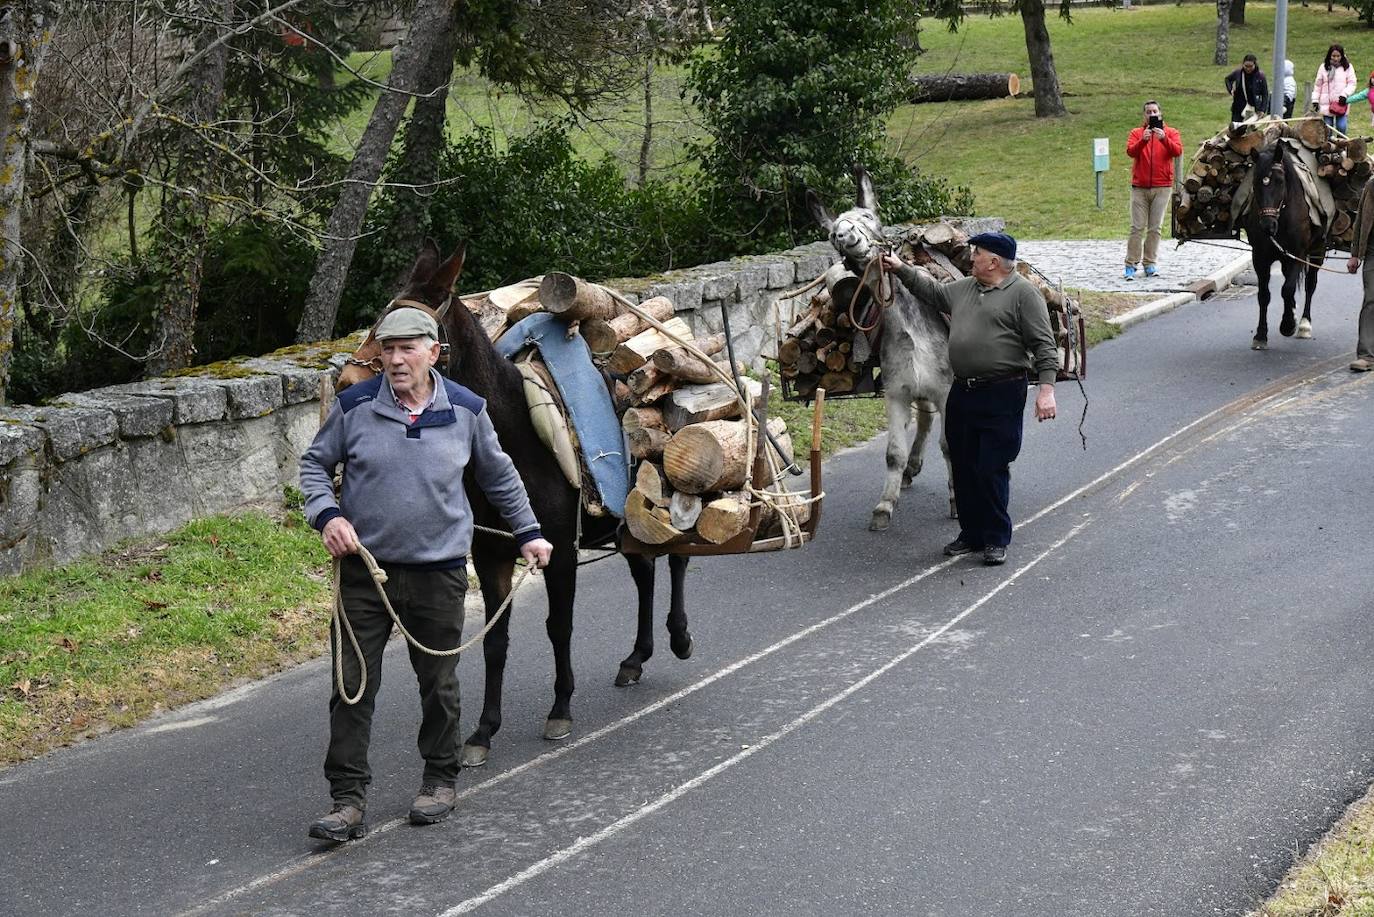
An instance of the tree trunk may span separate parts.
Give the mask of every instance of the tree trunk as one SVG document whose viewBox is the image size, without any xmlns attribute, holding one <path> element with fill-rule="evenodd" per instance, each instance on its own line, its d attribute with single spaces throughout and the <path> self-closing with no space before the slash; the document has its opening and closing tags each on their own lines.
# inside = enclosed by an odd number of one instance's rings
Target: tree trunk
<svg viewBox="0 0 1374 917">
<path fill-rule="evenodd" d="M 1231 25 L 1245 25 L 1245 16 L 1246 0 L 1231 0 L 1231 5 L 1228 18 Z"/>
<path fill-rule="evenodd" d="M 48 3 L 31 3 L 10 11 L 0 22 L 0 232 L 3 236 L 3 247 L 0 251 L 0 404 L 7 404 L 17 306 L 25 261 L 22 240 L 22 217 L 33 92 L 56 17 Z"/>
<path fill-rule="evenodd" d="M 211 209 L 209 193 L 215 182 L 216 163 L 196 131 L 209 131 L 223 102 L 229 45 L 221 41 L 188 76 L 184 117 L 191 126 L 179 138 L 172 190 L 166 195 L 156 230 L 167 265 L 158 295 L 156 333 L 162 343 L 145 364 L 145 375 L 156 376 L 191 365 L 195 355 L 194 335 Z M 214 9 L 205 10 L 209 22 L 231 23 L 234 17 L 234 0 L 218 0 Z M 198 37 L 197 50 L 221 37 L 217 27 L 208 24 Z"/>
<path fill-rule="evenodd" d="M 1022 0 L 1020 5 L 1033 84 L 1036 117 L 1054 117 L 1067 115 L 1053 59 L 1051 43 L 1045 20 L 1045 6 L 1043 0 Z"/>
<path fill-rule="evenodd" d="M 407 38 L 393 53 L 393 67 L 389 82 L 390 91 L 384 91 L 378 99 L 349 168 L 345 185 L 329 219 L 325 246 L 317 262 L 295 339 L 301 343 L 327 339 L 332 333 L 340 299 L 372 193 L 383 168 L 394 136 L 424 67 L 431 59 L 433 48 L 449 21 L 452 0 L 422 0 L 416 9 Z"/>
<path fill-rule="evenodd" d="M 398 205 L 393 241 L 396 251 L 405 255 L 403 273 L 396 281 L 401 282 L 409 270 L 410 254 L 418 251 L 424 239 L 432 233 L 429 203 L 434 192 L 432 185 L 437 180 L 446 124 L 449 85 L 453 72 L 459 4 L 455 3 L 446 28 L 438 37 L 419 77 L 418 93 L 434 93 L 417 99 L 404 131 L 401 160 L 397 175 L 398 182 L 418 186 L 413 189 L 397 189 Z"/>
<path fill-rule="evenodd" d="M 1227 65 L 1229 57 L 1229 41 L 1230 9 L 1234 0 L 1217 0 L 1217 19 L 1214 60 L 1214 65 Z M 1279 89 L 1281 90 L 1281 79 Z"/>
<path fill-rule="evenodd" d="M 907 101 L 913 104 L 962 100 L 978 100 L 1004 98 L 1018 94 L 1020 90 L 1020 79 L 1015 73 L 972 73 L 950 74 L 913 75 Z"/>
<path fill-rule="evenodd" d="M 644 127 L 639 156 L 639 187 L 644 187 L 647 182 L 650 165 L 653 130 L 653 86 L 652 81 L 654 70 L 654 62 L 651 54 L 645 61 L 644 90 Z"/>
</svg>

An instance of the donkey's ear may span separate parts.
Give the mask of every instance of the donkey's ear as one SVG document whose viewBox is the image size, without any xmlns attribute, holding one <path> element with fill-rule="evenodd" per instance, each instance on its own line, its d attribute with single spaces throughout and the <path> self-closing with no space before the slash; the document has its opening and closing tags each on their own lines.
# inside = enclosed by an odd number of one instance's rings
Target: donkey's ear
<svg viewBox="0 0 1374 917">
<path fill-rule="evenodd" d="M 455 250 L 438 268 L 431 279 L 432 283 L 439 286 L 448 293 L 452 291 L 464 267 L 466 242 L 462 241 L 458 243 Z"/>
<path fill-rule="evenodd" d="M 808 211 L 816 222 L 828 233 L 832 230 L 834 223 L 833 215 L 828 210 L 814 190 L 808 188 L 806 192 L 806 202 Z"/>
<path fill-rule="evenodd" d="M 875 213 L 879 210 L 876 195 L 871 177 L 862 166 L 856 165 L 854 171 L 857 192 L 856 199 L 856 206 L 867 209 Z"/>
<path fill-rule="evenodd" d="M 422 284 L 427 282 L 434 273 L 439 263 L 440 258 L 439 249 L 433 239 L 426 238 L 411 269 L 410 284 Z"/>
</svg>

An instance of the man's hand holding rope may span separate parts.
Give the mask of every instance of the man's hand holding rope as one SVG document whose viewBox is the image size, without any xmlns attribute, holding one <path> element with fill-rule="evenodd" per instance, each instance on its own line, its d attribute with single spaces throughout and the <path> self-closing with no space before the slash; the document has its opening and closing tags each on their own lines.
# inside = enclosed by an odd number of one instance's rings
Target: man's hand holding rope
<svg viewBox="0 0 1374 917">
<path fill-rule="evenodd" d="M 349 521 L 341 515 L 330 520 L 321 532 L 322 540 L 331 557 L 337 560 L 349 555 L 358 553 L 361 545 L 355 530 Z M 552 544 L 544 538 L 537 538 L 521 546 L 520 552 L 524 560 L 532 566 L 541 569 L 548 565 L 553 548 Z"/>
</svg>

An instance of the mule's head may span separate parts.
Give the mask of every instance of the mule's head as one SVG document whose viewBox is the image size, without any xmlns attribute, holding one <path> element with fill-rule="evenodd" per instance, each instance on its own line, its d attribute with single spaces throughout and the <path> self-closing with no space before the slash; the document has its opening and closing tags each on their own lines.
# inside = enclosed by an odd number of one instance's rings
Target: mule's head
<svg viewBox="0 0 1374 917">
<path fill-rule="evenodd" d="M 813 189 L 807 191 L 808 210 L 819 225 L 828 232 L 831 244 L 846 260 L 856 264 L 865 264 L 880 253 L 884 240 L 881 221 L 878 216 L 878 205 L 871 178 L 863 167 L 856 167 L 855 174 L 857 191 L 855 207 L 833 217 Z"/>
<path fill-rule="evenodd" d="M 1288 179 L 1286 167 L 1286 157 L 1283 144 L 1277 143 L 1260 149 L 1255 156 L 1254 167 L 1254 196 L 1252 205 L 1258 214 L 1260 227 L 1266 235 L 1273 237 L 1277 234 L 1279 216 L 1286 200 Z"/>
<path fill-rule="evenodd" d="M 439 311 L 451 297 L 465 260 L 465 243 L 459 243 L 454 252 L 446 259 L 442 259 L 436 243 L 427 238 L 413 265 L 408 279 L 402 289 L 380 313 L 377 322 L 394 308 L 418 303 Z M 381 345 L 375 338 L 376 322 L 362 345 L 340 372 L 335 384 L 336 392 L 381 373 Z"/>
</svg>

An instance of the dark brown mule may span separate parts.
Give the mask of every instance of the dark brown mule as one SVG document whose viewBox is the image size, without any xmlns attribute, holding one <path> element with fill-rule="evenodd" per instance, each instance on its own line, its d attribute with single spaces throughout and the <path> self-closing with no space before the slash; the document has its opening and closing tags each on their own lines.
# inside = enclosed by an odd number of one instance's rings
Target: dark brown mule
<svg viewBox="0 0 1374 917">
<path fill-rule="evenodd" d="M 1310 219 L 1309 208 L 1295 164 L 1285 142 L 1280 141 L 1263 148 L 1256 154 L 1253 169 L 1254 188 L 1249 208 L 1242 221 L 1252 252 L 1252 262 L 1258 281 L 1258 323 L 1252 341 L 1252 349 L 1263 350 L 1268 348 L 1267 314 L 1270 301 L 1270 271 L 1275 260 L 1279 260 L 1284 279 L 1281 289 L 1283 313 L 1279 331 L 1284 337 L 1311 338 L 1311 305 L 1326 247 L 1324 237 Z M 1305 283 L 1305 302 L 1301 321 L 1296 320 L 1296 290 L 1300 283 Z"/>
<path fill-rule="evenodd" d="M 577 569 L 579 521 L 583 547 L 612 544 L 617 521 L 612 517 L 594 517 L 583 514 L 579 492 L 568 484 L 549 449 L 541 442 L 530 420 L 522 377 L 513 364 L 497 353 L 475 317 L 452 295 L 464 262 L 463 246 L 444 261 L 433 241 L 428 240 L 415 261 L 409 280 L 391 306 L 422 304 L 442 315 L 442 325 L 450 346 L 446 375 L 483 398 L 502 447 L 518 469 L 545 536 L 555 547 L 544 577 L 549 609 L 546 627 L 555 654 L 554 702 L 543 733 L 546 739 L 562 739 L 571 733 L 570 701 L 575 686 L 570 654 Z M 485 684 L 483 707 L 478 726 L 465 743 L 462 758 L 465 767 L 485 764 L 493 736 L 502 725 L 501 697 L 509 640 L 509 613 L 498 622 L 484 640 Z M 488 617 L 502 605 L 511 588 L 513 569 L 519 553 L 511 539 L 479 531 L 474 534 L 472 553 Z M 653 650 L 653 601 L 655 569 L 653 559 L 625 554 L 638 594 L 637 634 L 633 650 L 620 665 L 616 685 L 636 684 Z M 688 659 L 693 648 L 684 607 L 684 586 L 687 558 L 670 556 L 671 602 L 666 622 L 672 651 L 679 658 Z M 477 526 L 506 531 L 505 523 L 469 478 L 466 489 Z M 374 370 L 350 364 L 341 375 L 341 381 L 354 382 L 370 377 Z M 364 346 L 353 358 L 365 364 L 381 353 Z"/>
</svg>

